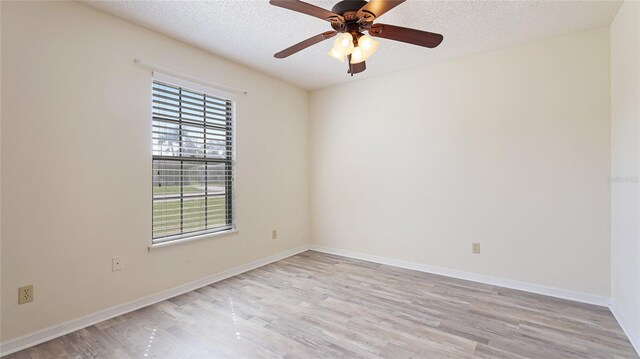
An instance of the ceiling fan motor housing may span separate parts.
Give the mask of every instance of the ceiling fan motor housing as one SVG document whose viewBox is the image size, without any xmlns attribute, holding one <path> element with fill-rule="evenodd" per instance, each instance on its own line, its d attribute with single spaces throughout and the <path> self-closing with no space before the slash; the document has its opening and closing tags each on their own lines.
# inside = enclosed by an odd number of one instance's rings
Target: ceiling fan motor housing
<svg viewBox="0 0 640 359">
<path fill-rule="evenodd" d="M 346 12 L 350 12 L 351 11 L 356 12 L 369 2 L 362 0 L 342 0 L 332 7 L 332 12 L 337 14 L 342 15 Z"/>
<path fill-rule="evenodd" d="M 332 13 L 339 14 L 345 21 L 332 21 L 331 25 L 335 31 L 341 32 L 350 32 L 356 39 L 356 34 L 365 29 L 370 25 L 370 22 L 364 22 L 359 18 L 358 13 L 359 10 L 369 2 L 362 0 L 342 0 L 332 7 Z M 369 15 L 368 11 L 366 14 Z"/>
</svg>

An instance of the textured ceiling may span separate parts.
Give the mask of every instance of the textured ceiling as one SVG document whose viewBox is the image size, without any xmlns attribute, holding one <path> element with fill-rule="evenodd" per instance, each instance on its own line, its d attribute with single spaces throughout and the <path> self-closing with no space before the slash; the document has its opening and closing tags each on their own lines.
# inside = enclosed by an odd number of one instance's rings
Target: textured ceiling
<svg viewBox="0 0 640 359">
<path fill-rule="evenodd" d="M 381 39 L 378 52 L 367 61 L 367 70 L 351 78 L 346 72 L 346 66 L 325 55 L 331 46 L 331 39 L 282 60 L 273 58 L 273 54 L 304 39 L 331 29 L 328 22 L 270 5 L 267 0 L 221 1 L 92 1 L 85 4 L 131 21 L 211 52 L 310 90 L 324 87 L 508 46 L 546 37 L 593 28 L 610 24 L 622 2 L 616 1 L 427 1 L 409 0 L 379 18 L 379 22 L 415 28 L 443 34 L 445 39 L 439 47 L 432 49 Z M 311 4 L 330 9 L 335 2 L 320 0 L 308 0 Z"/>
</svg>

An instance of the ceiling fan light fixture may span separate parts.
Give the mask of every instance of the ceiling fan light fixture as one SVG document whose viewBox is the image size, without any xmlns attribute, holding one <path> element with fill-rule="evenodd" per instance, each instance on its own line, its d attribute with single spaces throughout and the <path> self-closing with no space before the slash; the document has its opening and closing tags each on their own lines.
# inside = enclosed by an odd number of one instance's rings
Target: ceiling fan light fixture
<svg viewBox="0 0 640 359">
<path fill-rule="evenodd" d="M 360 63 L 366 60 L 364 52 L 360 46 L 354 48 L 352 53 L 351 54 L 351 58 L 350 62 L 351 64 L 355 64 Z"/>
<path fill-rule="evenodd" d="M 346 56 L 339 51 L 334 48 L 331 48 L 327 54 L 338 61 L 342 63 L 344 63 L 344 60 Z"/>
<path fill-rule="evenodd" d="M 379 42 L 372 39 L 370 36 L 366 35 L 362 35 L 358 40 L 359 47 L 362 49 L 365 61 L 367 59 L 377 51 L 379 44 Z"/>
<path fill-rule="evenodd" d="M 343 33 L 335 40 L 333 44 L 333 48 L 336 52 L 340 53 L 344 56 L 350 55 L 354 48 L 353 39 L 352 35 L 349 33 Z"/>
</svg>

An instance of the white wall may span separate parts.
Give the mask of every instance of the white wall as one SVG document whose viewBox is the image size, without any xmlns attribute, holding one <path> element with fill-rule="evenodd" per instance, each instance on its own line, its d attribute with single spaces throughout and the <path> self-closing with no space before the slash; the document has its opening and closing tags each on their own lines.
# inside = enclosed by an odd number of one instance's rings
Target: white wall
<svg viewBox="0 0 640 359">
<path fill-rule="evenodd" d="M 308 148 L 307 137 L 308 94 L 303 90 L 140 27 L 73 2 L 1 2 L 2 79 L 1 140 L 2 251 L 1 324 L 3 341 L 157 292 L 308 243 Z M 204 240 L 147 253 L 151 235 L 151 163 L 150 72 L 132 63 L 135 57 L 200 78 L 244 89 L 250 94 L 239 98 L 237 108 L 237 219 L 239 234 Z M 35 302 L 17 306 L 17 287 L 26 284 L 35 284 Z M 125 270 L 111 273 L 111 256 L 124 255 Z M 279 240 L 270 239 L 273 228 L 278 228 Z"/>
<path fill-rule="evenodd" d="M 612 204 L 611 208 L 612 228 L 612 297 L 613 307 L 619 321 L 640 353 L 640 194 L 638 180 L 640 173 L 640 3 L 625 0 L 611 26 L 611 96 L 612 130 L 612 179 L 611 188 Z"/>
<path fill-rule="evenodd" d="M 608 179 L 610 168 L 610 81 L 608 28 L 601 28 L 499 50 L 313 92 L 310 99 L 312 240 L 318 245 L 537 284 L 606 297 L 610 295 L 610 193 Z M 482 255 L 471 255 L 471 242 L 481 242 Z M 368 66 L 376 66 L 374 57 Z"/>
</svg>

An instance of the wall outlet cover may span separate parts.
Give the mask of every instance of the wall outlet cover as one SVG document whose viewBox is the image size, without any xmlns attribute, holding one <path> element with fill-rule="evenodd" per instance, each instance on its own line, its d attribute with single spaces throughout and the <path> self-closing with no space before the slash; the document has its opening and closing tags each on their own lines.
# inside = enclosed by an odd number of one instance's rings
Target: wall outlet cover
<svg viewBox="0 0 640 359">
<path fill-rule="evenodd" d="M 19 287 L 18 290 L 19 293 L 18 304 L 24 304 L 33 301 L 34 295 L 33 289 L 33 285 L 26 285 L 28 286 Z"/>
<path fill-rule="evenodd" d="M 472 253 L 475 254 L 480 254 L 480 243 L 472 243 Z"/>
<path fill-rule="evenodd" d="M 112 272 L 121 271 L 122 271 L 123 267 L 123 257 L 121 256 L 114 256 L 112 259 Z"/>
</svg>

